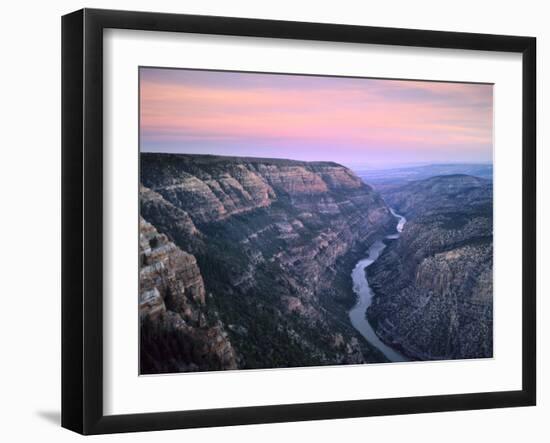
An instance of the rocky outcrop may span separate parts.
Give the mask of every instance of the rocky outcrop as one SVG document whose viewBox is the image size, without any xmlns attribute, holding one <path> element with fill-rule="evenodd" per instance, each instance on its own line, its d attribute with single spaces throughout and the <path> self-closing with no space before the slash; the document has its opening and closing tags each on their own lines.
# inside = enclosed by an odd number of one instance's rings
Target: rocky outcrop
<svg viewBox="0 0 550 443">
<path fill-rule="evenodd" d="M 380 238 L 394 227 L 395 221 L 381 197 L 345 167 L 332 162 L 301 162 L 288 160 L 190 155 L 141 154 L 141 215 L 181 249 L 195 256 L 209 297 L 208 302 L 227 326 L 230 340 L 239 357 L 239 368 L 283 367 L 383 361 L 385 357 L 368 345 L 349 323 L 346 310 L 355 302 L 349 274 L 355 262 L 372 242 Z"/>
<path fill-rule="evenodd" d="M 222 322 L 218 320 L 215 313 L 209 312 L 206 305 L 206 294 L 203 279 L 194 256 L 181 250 L 164 235 L 158 233 L 154 227 L 141 218 L 140 223 L 140 285 L 139 308 L 141 331 L 140 360 L 142 374 L 153 373 L 188 371 L 210 369 L 233 369 L 237 367 L 236 356 Z"/>
<path fill-rule="evenodd" d="M 492 237 L 492 183 L 488 180 L 462 175 L 450 175 L 414 182 L 388 192 L 384 196 L 390 205 L 409 219 L 399 239 L 391 242 L 382 256 L 368 270 L 368 279 L 376 295 L 367 314 L 377 333 L 384 341 L 399 348 L 409 357 L 424 360 L 492 357 L 493 308 L 492 285 L 493 252 Z"/>
<path fill-rule="evenodd" d="M 198 224 L 219 221 L 231 216 L 270 206 L 283 198 L 287 198 L 297 207 L 302 206 L 325 213 L 339 213 L 339 200 L 336 195 L 349 192 L 348 196 L 357 204 L 370 202 L 375 194 L 352 171 L 338 164 L 329 162 L 302 162 L 289 160 L 190 155 L 150 154 L 141 154 L 141 177 L 143 186 L 157 193 L 177 208 L 184 211 Z"/>
</svg>

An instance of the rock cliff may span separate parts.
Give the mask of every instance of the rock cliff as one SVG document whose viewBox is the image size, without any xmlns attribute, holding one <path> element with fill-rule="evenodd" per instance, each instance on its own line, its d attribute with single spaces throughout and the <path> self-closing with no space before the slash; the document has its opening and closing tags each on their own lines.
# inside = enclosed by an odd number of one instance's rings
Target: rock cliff
<svg viewBox="0 0 550 443">
<path fill-rule="evenodd" d="M 492 219 L 492 184 L 489 180 L 463 175 L 447 175 L 410 183 L 385 193 L 384 198 L 398 212 L 406 216 L 408 221 L 399 239 L 391 242 L 382 257 L 368 269 L 368 277 L 375 294 L 374 301 L 366 314 L 377 333 L 387 343 L 398 347 L 409 357 L 423 360 L 492 357 L 493 333 L 492 271 L 493 263 Z"/>
<path fill-rule="evenodd" d="M 141 216 L 178 247 L 195 257 L 202 277 L 207 303 L 226 328 L 240 368 L 282 367 L 384 361 L 384 356 L 368 345 L 349 323 L 346 311 L 356 300 L 351 288 L 350 271 L 369 244 L 394 228 L 395 220 L 380 196 L 348 169 L 335 163 L 191 155 L 141 154 Z M 151 302 L 153 316 L 163 309 Z"/>
<path fill-rule="evenodd" d="M 141 328 L 140 363 L 141 374 L 189 371 L 211 369 L 235 369 L 237 365 L 236 356 L 222 322 L 207 308 L 205 286 L 198 266 L 194 256 L 181 250 L 151 225 L 141 218 L 140 223 L 140 285 L 139 312 Z"/>
</svg>

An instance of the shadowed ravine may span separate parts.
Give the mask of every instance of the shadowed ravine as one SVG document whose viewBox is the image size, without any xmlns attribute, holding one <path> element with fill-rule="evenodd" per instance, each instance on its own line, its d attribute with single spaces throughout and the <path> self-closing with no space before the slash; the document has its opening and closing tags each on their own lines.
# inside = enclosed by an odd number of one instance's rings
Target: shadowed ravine
<svg viewBox="0 0 550 443">
<path fill-rule="evenodd" d="M 353 289 L 357 296 L 357 303 L 349 312 L 349 316 L 352 324 L 370 344 L 377 348 L 391 362 L 401 362 L 408 361 L 407 358 L 381 341 L 368 321 L 365 313 L 372 302 L 373 292 L 369 285 L 365 271 L 367 267 L 374 263 L 379 257 L 386 246 L 381 240 L 377 240 L 367 251 L 367 257 L 359 261 L 354 268 L 351 275 L 353 282 Z M 397 233 L 384 237 L 387 239 L 397 239 L 402 231 L 406 221 L 405 217 L 398 214 L 390 208 L 391 213 L 399 219 L 398 223 L 396 227 Z"/>
</svg>

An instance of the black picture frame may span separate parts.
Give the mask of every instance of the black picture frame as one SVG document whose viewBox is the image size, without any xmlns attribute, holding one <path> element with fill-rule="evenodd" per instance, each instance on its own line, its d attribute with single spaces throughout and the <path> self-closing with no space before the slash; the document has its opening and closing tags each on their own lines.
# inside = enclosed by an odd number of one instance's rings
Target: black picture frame
<svg viewBox="0 0 550 443">
<path fill-rule="evenodd" d="M 221 17 L 84 9 L 64 16 L 62 20 L 62 426 L 83 434 L 94 434 L 339 418 L 524 406 L 536 405 L 536 88 L 536 38 L 528 37 L 417 30 Z M 102 340 L 103 310 L 102 288 L 103 244 L 103 149 L 102 145 L 103 129 L 103 31 L 109 28 L 308 40 L 509 52 L 522 54 L 523 79 L 522 116 L 523 194 L 522 321 L 522 389 L 516 391 L 476 393 L 298 404 L 289 404 L 122 415 L 103 415 L 103 344 Z"/>
</svg>

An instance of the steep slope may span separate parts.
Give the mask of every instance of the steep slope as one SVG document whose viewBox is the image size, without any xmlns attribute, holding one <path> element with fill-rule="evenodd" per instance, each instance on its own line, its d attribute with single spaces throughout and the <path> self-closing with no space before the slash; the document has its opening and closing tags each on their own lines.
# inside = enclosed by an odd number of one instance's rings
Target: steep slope
<svg viewBox="0 0 550 443">
<path fill-rule="evenodd" d="M 354 302 L 349 274 L 354 263 L 368 245 L 393 228 L 395 221 L 382 199 L 347 168 L 332 162 L 302 162 L 286 160 L 189 155 L 141 154 L 141 215 L 178 246 L 196 257 L 212 305 L 227 328 L 231 342 L 239 356 L 239 368 L 282 367 L 384 361 L 383 356 L 368 345 L 349 323 L 346 311 Z"/>
<path fill-rule="evenodd" d="M 366 314 L 377 333 L 387 343 L 396 345 L 412 358 L 425 359 L 450 359 L 492 357 L 492 315 L 493 311 L 492 284 L 493 251 L 492 240 L 492 183 L 484 179 L 463 175 L 436 176 L 406 185 L 383 194 L 386 201 L 400 213 L 406 216 L 408 221 L 399 239 L 391 243 L 381 258 L 368 269 L 368 276 L 375 293 L 374 302 Z"/>
<path fill-rule="evenodd" d="M 236 356 L 221 321 L 217 317 L 216 313 L 208 310 L 203 279 L 194 256 L 179 249 L 163 235 L 159 234 L 153 226 L 141 218 L 140 223 L 140 295 L 139 299 L 140 329 L 140 370 L 141 374 L 154 373 L 190 371 L 212 369 L 235 369 L 237 365 Z"/>
</svg>

